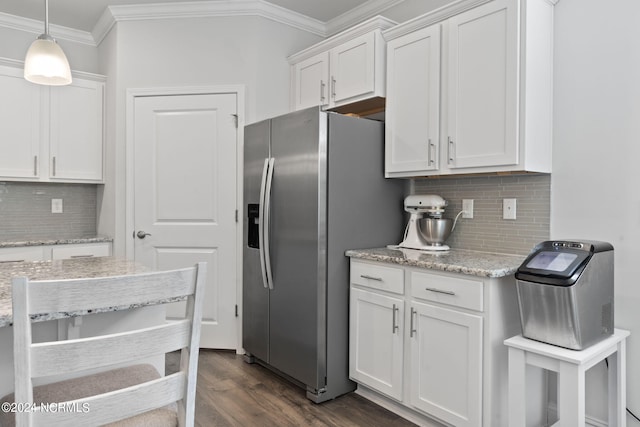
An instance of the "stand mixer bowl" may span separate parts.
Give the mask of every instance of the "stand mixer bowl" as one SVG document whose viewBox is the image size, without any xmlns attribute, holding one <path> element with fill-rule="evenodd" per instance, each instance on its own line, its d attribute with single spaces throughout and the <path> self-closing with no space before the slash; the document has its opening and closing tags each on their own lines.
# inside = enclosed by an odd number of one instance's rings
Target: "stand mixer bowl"
<svg viewBox="0 0 640 427">
<path fill-rule="evenodd" d="M 454 220 L 447 218 L 422 218 L 418 220 L 418 228 L 422 236 L 426 242 L 432 245 L 437 246 L 443 245 L 443 244 L 449 236 L 454 226 Z"/>
</svg>

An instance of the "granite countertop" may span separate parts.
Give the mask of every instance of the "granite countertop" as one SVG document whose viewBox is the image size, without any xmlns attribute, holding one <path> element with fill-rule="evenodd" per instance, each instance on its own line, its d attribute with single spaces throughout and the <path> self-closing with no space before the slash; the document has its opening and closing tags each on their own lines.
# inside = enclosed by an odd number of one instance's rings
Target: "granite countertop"
<svg viewBox="0 0 640 427">
<path fill-rule="evenodd" d="M 12 322 L 11 282 L 13 277 L 26 276 L 33 280 L 65 279 L 114 276 L 141 273 L 150 270 L 136 262 L 110 257 L 96 257 L 94 258 L 71 259 L 48 261 L 20 262 L 13 262 L 0 264 L 0 327 L 9 326 Z M 80 315 L 89 314 L 89 312 L 75 312 L 73 313 L 48 313 L 32 317 L 33 321 L 41 321 L 65 318 Z M 133 308 L 131 305 L 127 307 L 105 307 L 104 309 L 92 310 L 91 313 L 114 311 Z"/>
<path fill-rule="evenodd" d="M 458 249 L 451 249 L 445 252 L 434 252 L 430 253 L 409 249 L 374 248 L 370 249 L 347 250 L 345 255 L 354 258 L 395 264 L 484 277 L 496 278 L 508 276 L 514 273 L 527 256 L 490 253 Z"/>
<path fill-rule="evenodd" d="M 88 238 L 79 238 L 57 239 L 28 240 L 22 241 L 0 241 L 0 248 L 16 247 L 37 246 L 69 244 L 82 244 L 93 243 L 112 242 L 114 239 L 107 237 L 90 237 Z"/>
</svg>

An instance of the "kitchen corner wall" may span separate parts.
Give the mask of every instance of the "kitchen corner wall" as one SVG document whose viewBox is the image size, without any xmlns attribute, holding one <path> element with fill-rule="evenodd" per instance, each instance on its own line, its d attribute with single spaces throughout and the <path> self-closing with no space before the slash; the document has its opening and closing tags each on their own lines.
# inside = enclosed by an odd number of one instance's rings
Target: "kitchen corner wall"
<svg viewBox="0 0 640 427">
<path fill-rule="evenodd" d="M 438 194 L 449 202 L 444 217 L 453 218 L 462 210 L 462 199 L 474 199 L 474 219 L 459 218 L 456 227 L 446 243 L 453 248 L 465 249 L 501 253 L 527 255 L 537 243 L 549 239 L 550 231 L 550 194 L 551 176 L 542 174 L 500 176 L 427 178 L 413 180 L 411 192 L 417 194 Z M 504 220 L 502 214 L 504 198 L 517 198 L 516 208 L 517 220 Z"/>
<path fill-rule="evenodd" d="M 63 239 L 86 237 L 96 237 L 96 202 L 97 186 L 89 184 L 29 183 L 0 182 L 0 241 L 13 241 Z M 51 213 L 51 199 L 63 199 L 63 213 Z"/>
</svg>

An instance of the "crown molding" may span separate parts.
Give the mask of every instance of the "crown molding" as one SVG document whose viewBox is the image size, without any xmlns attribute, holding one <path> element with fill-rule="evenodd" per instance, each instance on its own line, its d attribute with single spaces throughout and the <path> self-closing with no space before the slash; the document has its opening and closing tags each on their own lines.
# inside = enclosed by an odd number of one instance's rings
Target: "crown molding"
<svg viewBox="0 0 640 427">
<path fill-rule="evenodd" d="M 37 20 L 21 17 L 0 12 L 0 26 L 25 32 L 35 34 L 36 37 L 44 32 L 44 22 Z M 91 33 L 53 24 L 49 24 L 49 29 L 50 35 L 58 40 L 63 40 L 93 46 L 97 46 Z"/>
<path fill-rule="evenodd" d="M 98 21 L 92 33 L 97 45 L 101 42 L 116 22 L 164 19 L 214 17 L 237 16 L 259 16 L 315 34 L 323 37 L 327 37 L 326 25 L 320 21 L 261 0 L 215 0 L 217 1 L 131 5 L 109 6 Z"/>
<path fill-rule="evenodd" d="M 91 32 L 50 24 L 50 33 L 55 38 L 93 46 L 98 46 L 117 22 L 127 21 L 184 18 L 238 16 L 260 16 L 326 38 L 376 15 L 387 9 L 401 3 L 406 0 L 370 0 L 355 8 L 325 23 L 262 0 L 212 0 L 206 1 L 136 5 L 127 5 L 109 6 L 99 18 Z M 42 21 L 6 14 L 0 12 L 0 26 L 40 35 L 45 25 Z"/>
<path fill-rule="evenodd" d="M 351 27 L 356 24 L 364 20 L 375 16 L 392 7 L 404 2 L 406 0 L 370 0 L 358 6 L 331 20 L 327 21 L 326 26 L 326 31 L 329 36 Z"/>
<path fill-rule="evenodd" d="M 382 31 L 394 27 L 397 23 L 382 16 L 376 16 L 351 27 L 349 29 L 338 33 L 322 41 L 292 55 L 287 58 L 290 64 L 294 64 L 329 50 L 357 37 L 371 32 L 377 30 Z"/>
</svg>

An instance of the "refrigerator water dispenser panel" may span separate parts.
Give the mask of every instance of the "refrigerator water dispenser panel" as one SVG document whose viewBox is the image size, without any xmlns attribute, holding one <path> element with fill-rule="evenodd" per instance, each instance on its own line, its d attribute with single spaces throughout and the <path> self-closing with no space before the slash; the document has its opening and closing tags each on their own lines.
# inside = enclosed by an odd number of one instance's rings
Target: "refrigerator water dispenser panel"
<svg viewBox="0 0 640 427">
<path fill-rule="evenodd" d="M 247 243 L 247 247 L 258 249 L 260 248 L 259 243 L 259 204 L 247 204 L 248 220 Z"/>
</svg>

